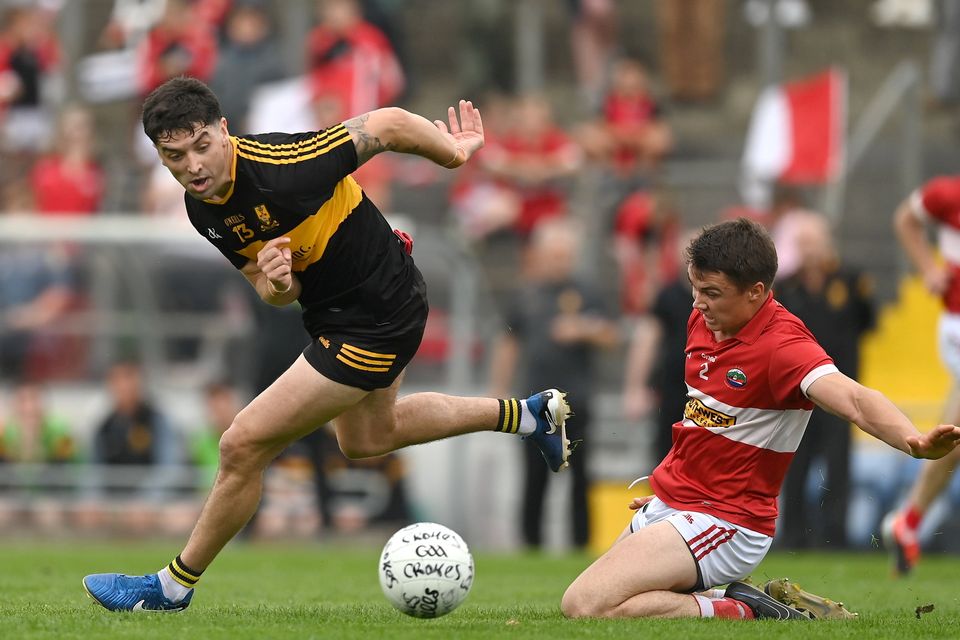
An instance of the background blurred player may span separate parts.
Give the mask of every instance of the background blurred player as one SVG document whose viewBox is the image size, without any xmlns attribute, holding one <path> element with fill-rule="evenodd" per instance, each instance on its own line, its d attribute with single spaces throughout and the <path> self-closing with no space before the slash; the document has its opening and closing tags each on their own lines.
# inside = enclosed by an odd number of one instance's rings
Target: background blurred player
<svg viewBox="0 0 960 640">
<path fill-rule="evenodd" d="M 350 174 L 373 156 L 388 150 L 419 155 L 449 169 L 463 165 L 484 143 L 481 113 L 465 100 L 448 110 L 448 123 L 428 120 L 399 108 L 380 108 L 319 132 L 231 137 L 216 96 L 200 81 L 182 76 L 162 84 L 144 101 L 143 125 L 162 161 L 185 189 L 190 222 L 243 274 L 265 302 L 278 306 L 299 302 L 312 341 L 292 366 L 238 414 L 220 440 L 220 465 L 215 484 L 185 548 L 167 567 L 148 575 L 95 574 L 84 578 L 84 588 L 98 603 L 111 610 L 183 610 L 190 604 L 199 576 L 252 516 L 261 497 L 263 469 L 289 444 L 332 420 L 341 450 L 350 457 L 376 457 L 405 446 L 476 431 L 502 431 L 531 437 L 554 472 L 566 466 L 570 449 L 563 425 L 569 409 L 560 392 L 552 388 L 524 400 L 456 397 L 435 393 L 418 393 L 396 399 L 403 371 L 421 342 L 428 310 L 424 280 L 413 262 L 409 237 L 393 231 Z"/>
<path fill-rule="evenodd" d="M 898 238 L 911 263 L 920 274 L 927 289 L 942 298 L 945 308 L 938 322 L 938 351 L 953 380 L 953 386 L 944 410 L 944 420 L 956 421 L 960 416 L 960 396 L 957 385 L 960 380 L 960 280 L 956 277 L 960 271 L 960 176 L 937 177 L 918 188 L 900 204 L 895 213 L 894 224 Z M 900 510 L 887 515 L 883 525 L 884 542 L 894 555 L 894 569 L 899 576 L 908 574 L 920 558 L 918 530 L 925 513 L 949 483 L 960 458 L 960 452 L 955 451 L 939 460 L 925 464 L 911 489 L 906 502 Z M 945 262 L 936 260 L 935 251 L 926 234 L 928 221 L 936 226 L 940 252 Z"/>
</svg>

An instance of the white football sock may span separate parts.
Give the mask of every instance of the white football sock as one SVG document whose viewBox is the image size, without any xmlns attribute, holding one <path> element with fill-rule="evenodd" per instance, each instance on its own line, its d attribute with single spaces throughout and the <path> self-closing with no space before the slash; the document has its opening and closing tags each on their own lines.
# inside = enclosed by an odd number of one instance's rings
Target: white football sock
<svg viewBox="0 0 960 640">
<path fill-rule="evenodd" d="M 173 578 L 168 568 L 165 567 L 157 573 L 162 589 L 164 596 L 172 602 L 181 602 L 192 589 L 184 586 Z"/>
<path fill-rule="evenodd" d="M 522 405 L 518 431 L 518 434 L 522 436 L 529 435 L 535 432 L 536 428 L 536 417 L 527 405 L 527 401 L 526 399 L 519 402 Z"/>
</svg>

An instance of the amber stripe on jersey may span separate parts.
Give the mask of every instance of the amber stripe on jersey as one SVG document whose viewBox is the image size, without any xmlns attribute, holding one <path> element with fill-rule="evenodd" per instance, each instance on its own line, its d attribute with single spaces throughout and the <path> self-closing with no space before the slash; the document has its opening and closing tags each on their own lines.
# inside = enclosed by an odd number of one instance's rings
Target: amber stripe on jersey
<svg viewBox="0 0 960 640">
<path fill-rule="evenodd" d="M 383 354 L 366 350 L 347 344 L 343 344 L 336 358 L 347 365 L 360 370 L 375 372 L 388 372 L 396 357 L 396 354 Z"/>
<path fill-rule="evenodd" d="M 338 135 L 347 129 L 341 124 L 317 133 L 312 137 L 294 142 L 290 143 L 276 144 L 264 142 L 252 139 L 244 138 L 239 139 L 240 142 L 248 146 L 257 147 L 270 150 L 280 150 L 287 149 L 292 150 L 309 145 L 328 139 L 332 135 Z"/>
<path fill-rule="evenodd" d="M 500 408 L 497 426 L 494 430 L 507 433 L 517 433 L 519 428 L 519 420 L 521 411 L 518 399 L 510 399 L 508 400 L 499 400 Z"/>
<path fill-rule="evenodd" d="M 312 159 L 324 154 L 337 147 L 352 140 L 349 132 L 344 129 L 335 135 L 326 136 L 300 148 L 287 150 L 263 149 L 247 145 L 245 140 L 239 139 L 237 147 L 237 152 L 240 157 L 259 162 L 274 164 L 290 164 Z"/>
<path fill-rule="evenodd" d="M 345 129 L 341 128 L 335 130 L 328 130 L 322 133 L 290 145 L 272 145 L 242 138 L 238 138 L 238 145 L 248 152 L 274 156 L 292 156 L 301 155 L 349 135 Z"/>
</svg>

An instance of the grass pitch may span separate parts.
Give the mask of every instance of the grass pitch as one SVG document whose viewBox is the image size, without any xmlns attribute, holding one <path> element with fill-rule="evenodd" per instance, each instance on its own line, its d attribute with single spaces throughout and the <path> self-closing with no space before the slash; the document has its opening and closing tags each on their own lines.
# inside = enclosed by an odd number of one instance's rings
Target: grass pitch
<svg viewBox="0 0 960 640">
<path fill-rule="evenodd" d="M 739 639 L 960 638 L 960 602 L 956 590 L 960 559 L 929 555 L 912 578 L 901 581 L 891 580 L 886 557 L 880 554 L 771 554 L 753 577 L 757 581 L 786 575 L 810 590 L 843 601 L 862 617 L 853 622 L 741 622 L 717 620 L 565 620 L 559 613 L 559 600 L 566 586 L 590 562 L 587 556 L 475 554 L 476 580 L 468 600 L 452 614 L 436 620 L 416 620 L 396 612 L 381 595 L 376 571 L 379 549 L 308 544 L 288 545 L 234 544 L 227 549 L 204 578 L 190 608 L 185 613 L 150 615 L 108 613 L 88 599 L 79 582 L 84 574 L 107 571 L 143 573 L 157 569 L 178 551 L 176 543 L 5 542 L 0 551 L 0 638 L 12 640 L 50 638 L 238 640 L 276 638 L 448 639 L 603 638 Z M 917 607 L 931 604 L 936 608 L 917 619 Z"/>
</svg>

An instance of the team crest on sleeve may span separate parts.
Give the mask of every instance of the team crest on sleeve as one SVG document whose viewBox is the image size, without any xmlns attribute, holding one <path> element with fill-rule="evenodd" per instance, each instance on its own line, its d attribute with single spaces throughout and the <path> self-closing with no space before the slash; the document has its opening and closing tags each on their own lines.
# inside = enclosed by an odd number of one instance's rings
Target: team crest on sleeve
<svg viewBox="0 0 960 640">
<path fill-rule="evenodd" d="M 260 223 L 261 231 L 267 231 L 272 230 L 279 226 L 279 222 L 273 219 L 265 204 L 260 204 L 255 207 L 255 212 Z"/>
<path fill-rule="evenodd" d="M 728 385 L 733 388 L 738 389 L 743 388 L 747 383 L 747 376 L 740 368 L 732 368 L 727 371 L 725 378 Z"/>
</svg>

